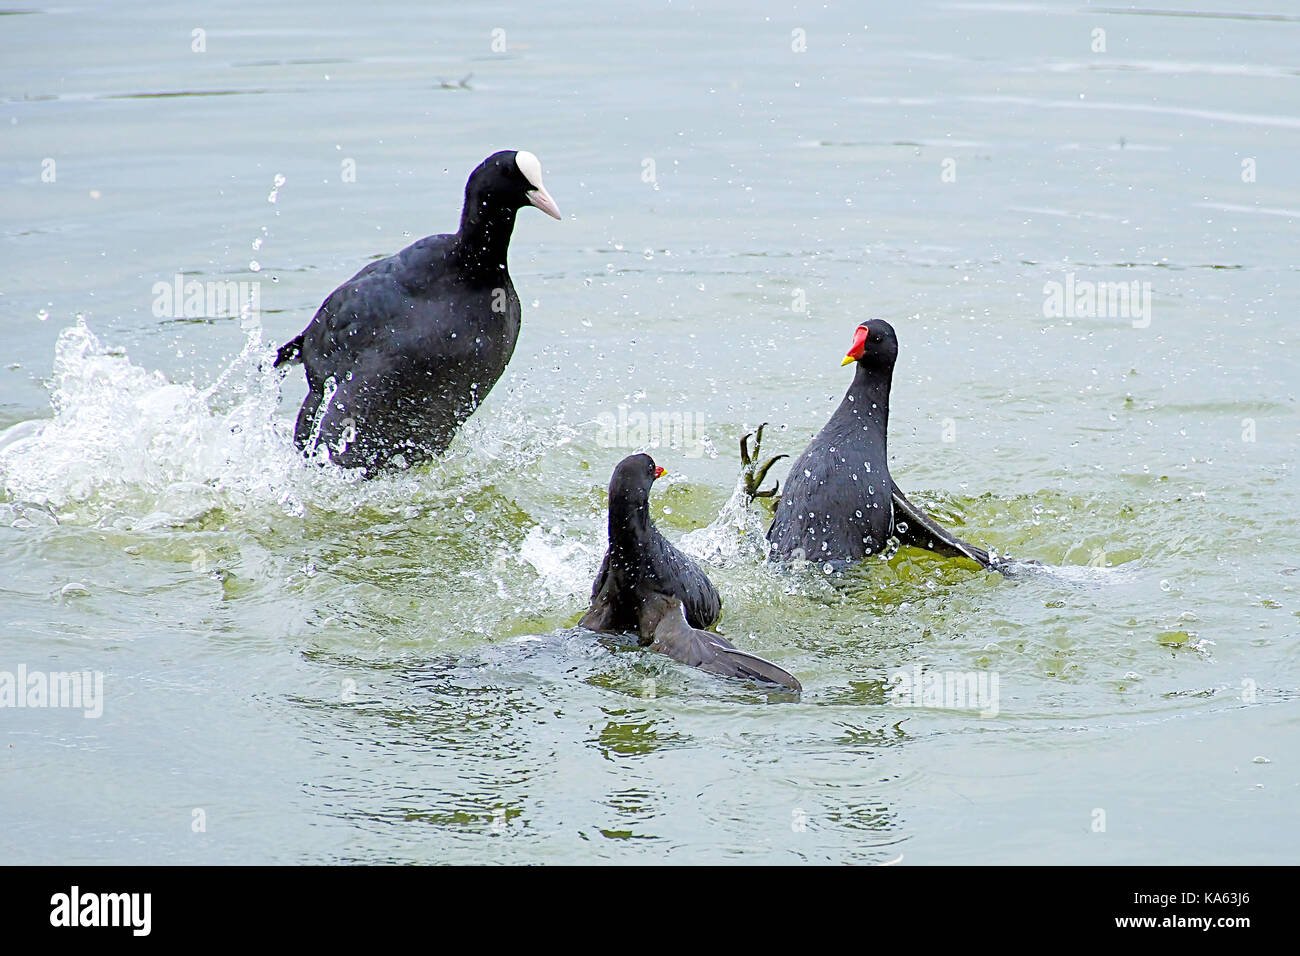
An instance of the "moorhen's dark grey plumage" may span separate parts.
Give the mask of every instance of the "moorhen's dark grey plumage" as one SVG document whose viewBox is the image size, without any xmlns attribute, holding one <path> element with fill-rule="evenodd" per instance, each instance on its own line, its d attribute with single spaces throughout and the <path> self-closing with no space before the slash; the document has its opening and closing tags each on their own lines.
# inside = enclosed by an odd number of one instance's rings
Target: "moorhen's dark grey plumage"
<svg viewBox="0 0 1300 956">
<path fill-rule="evenodd" d="M 345 467 L 362 467 L 368 476 L 389 464 L 413 465 L 444 452 L 461 425 L 483 400 L 509 363 L 519 333 L 521 307 L 507 269 L 507 253 L 517 211 L 530 203 L 559 220 L 559 209 L 542 185 L 540 161 L 527 151 L 501 151 L 487 158 L 468 178 L 459 232 L 423 238 L 392 256 L 370 263 L 326 299 L 305 331 L 278 351 L 275 367 L 302 361 L 310 388 L 297 419 L 294 442 L 309 455 L 326 448 L 331 461 Z"/>
<path fill-rule="evenodd" d="M 609 487 L 608 527 L 609 547 L 592 589 L 592 604 L 579 623 L 590 630 L 608 633 L 636 632 L 641 644 L 679 661 L 719 675 L 767 681 L 801 691 L 799 681 L 778 666 L 734 647 L 718 634 L 705 630 L 716 624 L 721 612 L 721 598 L 699 565 L 670 544 L 656 529 L 648 511 L 651 484 L 664 473 L 647 454 L 636 454 L 624 459 L 615 469 Z"/>
<path fill-rule="evenodd" d="M 889 475 L 887 447 L 890 387 L 899 345 L 893 328 L 884 320 L 873 320 L 859 326 L 843 364 L 855 363 L 855 377 L 841 404 L 824 427 L 792 465 L 767 535 L 772 555 L 783 559 L 799 558 L 842 566 L 882 550 L 893 535 L 904 543 L 944 555 L 968 557 L 986 567 L 994 566 L 988 553 L 953 536 L 907 499 Z"/>
</svg>

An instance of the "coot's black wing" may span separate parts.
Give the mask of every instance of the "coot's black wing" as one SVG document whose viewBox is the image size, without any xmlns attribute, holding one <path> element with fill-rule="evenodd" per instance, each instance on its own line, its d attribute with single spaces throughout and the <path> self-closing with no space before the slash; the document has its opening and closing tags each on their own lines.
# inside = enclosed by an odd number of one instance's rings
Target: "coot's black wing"
<svg viewBox="0 0 1300 956">
<path fill-rule="evenodd" d="M 978 563 L 986 569 L 997 569 L 998 563 L 991 560 L 987 551 L 972 545 L 958 538 L 929 517 L 922 509 L 910 502 L 896 484 L 892 484 L 892 494 L 894 533 L 902 543 L 949 557 L 965 557 Z"/>
<path fill-rule="evenodd" d="M 800 681 L 779 666 L 757 656 L 736 648 L 719 635 L 690 627 L 682 601 L 662 594 L 652 594 L 642 602 L 639 625 L 641 638 L 649 647 L 678 661 L 720 676 L 761 681 L 776 684 L 796 692 L 802 691 Z"/>
<path fill-rule="evenodd" d="M 655 531 L 648 546 L 650 550 L 650 568 L 657 587 L 679 599 L 684 607 L 687 620 L 692 627 L 708 628 L 716 624 L 720 616 L 722 604 L 720 594 L 699 566 Z"/>
<path fill-rule="evenodd" d="M 370 262 L 349 280 L 334 290 L 324 301 L 304 331 L 279 349 L 273 367 L 302 362 L 308 336 L 315 342 L 323 338 L 330 338 L 335 315 L 351 313 L 370 313 L 364 286 L 359 284 L 363 279 L 377 272 L 390 273 L 395 270 L 397 255 Z"/>
<path fill-rule="evenodd" d="M 455 239 L 451 234 L 425 237 L 393 255 L 369 263 L 327 297 L 303 333 L 279 349 L 275 366 L 311 359 L 320 370 L 332 373 L 347 369 L 335 369 L 329 360 L 338 351 L 350 362 L 357 362 L 367 349 L 387 340 L 397 325 L 410 316 L 415 303 L 421 300 L 448 268 L 446 257 Z"/>
</svg>

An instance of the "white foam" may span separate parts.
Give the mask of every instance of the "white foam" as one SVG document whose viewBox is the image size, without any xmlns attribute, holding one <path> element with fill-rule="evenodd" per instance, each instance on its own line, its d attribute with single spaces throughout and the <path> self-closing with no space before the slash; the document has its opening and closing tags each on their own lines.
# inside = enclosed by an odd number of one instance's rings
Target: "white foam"
<svg viewBox="0 0 1300 956">
<path fill-rule="evenodd" d="M 1047 565 L 1009 559 L 1000 568 L 1008 577 L 1039 577 L 1077 586 L 1099 587 L 1133 580 L 1136 576 L 1136 568 L 1127 565 L 1107 566 L 1079 565 Z"/>
<path fill-rule="evenodd" d="M 588 599 L 603 556 L 603 550 L 597 550 L 587 543 L 561 534 L 555 529 L 548 531 L 539 526 L 533 526 L 519 545 L 517 560 L 532 567 L 537 576 L 536 589 L 545 600 L 545 604 L 567 603 L 574 599 Z"/>
<path fill-rule="evenodd" d="M 299 467 L 285 424 L 273 420 L 279 401 L 277 375 L 261 371 L 271 366 L 270 350 L 262 347 L 260 326 L 251 330 L 243 351 L 210 389 L 170 382 L 159 372 L 136 367 L 125 355 L 107 350 L 81 319 L 63 331 L 57 340 L 52 385 L 53 419 L 20 423 L 0 436 L 0 486 L 16 500 L 59 509 L 73 502 L 95 499 L 107 506 L 126 503 L 145 505 L 148 496 L 168 497 L 185 511 L 187 497 L 197 508 L 211 507 L 213 491 L 223 489 L 250 493 Z M 234 399 L 223 409 L 222 399 Z"/>
<path fill-rule="evenodd" d="M 724 505 L 715 519 L 709 525 L 684 534 L 679 545 L 682 551 L 695 558 L 717 565 L 724 565 L 739 561 L 763 560 L 767 553 L 764 518 L 757 513 L 758 509 L 750 507 L 742 475 L 728 501 Z"/>
<path fill-rule="evenodd" d="M 263 344 L 261 325 L 255 320 L 243 323 L 248 337 L 242 349 L 208 389 L 170 381 L 161 373 L 134 365 L 124 353 L 106 348 L 82 320 L 62 331 L 57 342 L 51 386 L 52 418 L 21 422 L 0 433 L 0 490 L 21 509 L 29 506 L 62 517 L 74 503 L 77 521 L 111 520 L 117 527 L 162 526 L 186 523 L 212 509 L 273 508 L 295 516 L 305 513 L 306 502 L 322 510 L 352 512 L 358 507 L 431 502 L 489 484 L 570 440 L 573 432 L 561 423 L 540 428 L 512 403 L 500 403 L 491 418 L 476 415 L 447 458 L 428 468 L 361 481 L 359 474 L 306 461 L 292 444 L 292 420 L 280 414 L 281 373 L 271 368 L 275 350 Z"/>
</svg>

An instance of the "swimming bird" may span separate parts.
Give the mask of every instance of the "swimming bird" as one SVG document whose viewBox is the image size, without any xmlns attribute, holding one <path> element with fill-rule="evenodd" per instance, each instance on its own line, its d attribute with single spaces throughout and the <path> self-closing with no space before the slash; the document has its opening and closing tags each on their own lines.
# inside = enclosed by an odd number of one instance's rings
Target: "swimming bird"
<svg viewBox="0 0 1300 956">
<path fill-rule="evenodd" d="M 842 365 L 855 364 L 854 379 L 837 410 L 791 467 L 766 538 L 773 556 L 785 559 L 803 559 L 842 566 L 884 549 L 890 538 L 946 556 L 966 557 L 987 568 L 1000 569 L 1002 561 L 952 535 L 907 499 L 890 475 L 887 450 L 890 388 L 899 345 L 892 325 L 877 319 L 859 325 Z M 742 438 L 742 452 L 751 496 L 769 465 L 758 465 L 758 445 L 751 457 Z"/>
<path fill-rule="evenodd" d="M 309 455 L 325 453 L 338 466 L 363 468 L 367 477 L 389 466 L 412 466 L 444 452 L 461 425 L 479 405 L 502 374 L 514 350 L 520 329 L 521 307 L 507 268 L 507 252 L 518 209 L 532 205 L 558 220 L 561 211 L 543 185 L 540 161 L 531 152 L 507 150 L 491 154 L 469 175 L 458 232 L 421 239 L 392 256 L 369 263 L 325 300 L 304 332 L 278 350 L 275 367 L 302 362 L 310 389 L 296 420 L 294 442 Z"/>
<path fill-rule="evenodd" d="M 615 468 L 609 486 L 608 519 L 608 548 L 593 586 L 591 605 L 579 623 L 583 628 L 606 633 L 636 632 L 641 645 L 714 674 L 776 683 L 794 691 L 802 690 L 799 681 L 777 665 L 738 649 L 721 636 L 706 629 L 714 627 L 721 613 L 721 598 L 716 588 L 698 565 L 660 535 L 649 514 L 649 496 L 652 483 L 666 472 L 648 454 L 629 455 Z"/>
</svg>

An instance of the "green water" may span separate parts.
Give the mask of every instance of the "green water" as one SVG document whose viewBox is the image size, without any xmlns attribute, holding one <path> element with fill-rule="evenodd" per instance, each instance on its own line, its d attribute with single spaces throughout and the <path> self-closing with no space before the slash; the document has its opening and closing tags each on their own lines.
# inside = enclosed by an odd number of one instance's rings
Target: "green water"
<svg viewBox="0 0 1300 956">
<path fill-rule="evenodd" d="M 506 5 L 231 4 L 201 15 L 178 3 L 68 7 L 0 17 L 0 228 L 7 265 L 1 292 L 0 452 L 0 670 L 102 672 L 104 710 L 0 707 L 0 860 L 7 862 L 1217 862 L 1295 862 L 1300 771 L 1300 556 L 1295 483 L 1300 109 L 1296 19 L 1129 15 L 1052 2 L 1025 6 L 921 2 L 906 9 L 654 4 L 632 20 L 594 4 L 526 16 Z M 510 146 L 535 151 L 566 220 L 521 212 L 510 261 L 524 309 L 521 341 L 505 375 L 444 462 L 365 485 L 297 462 L 288 439 L 305 383 L 264 374 L 265 351 L 300 331 L 324 296 L 368 260 L 455 225 L 465 176 L 486 154 Z M 837 577 L 761 564 L 762 513 L 734 508 L 739 435 L 767 420 L 766 451 L 797 453 L 835 408 L 850 378 L 838 365 L 859 320 L 889 319 L 902 343 L 892 398 L 891 465 L 897 483 L 966 539 L 1045 566 L 1010 578 L 909 550 Z M 802 698 L 717 679 L 576 627 L 604 546 L 604 488 L 618 459 L 645 448 L 670 472 L 651 498 L 659 528 L 703 560 L 724 599 L 723 633 L 800 677 Z M 259 281 L 261 314 L 157 315 L 155 284 Z M 1045 315 L 1045 286 L 1065 282 L 1150 283 L 1148 314 Z M 904 706 L 893 681 L 916 670 L 997 679 L 996 708 Z M 684 428 L 637 431 L 638 414 L 668 416 Z"/>
</svg>

